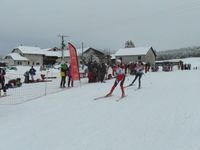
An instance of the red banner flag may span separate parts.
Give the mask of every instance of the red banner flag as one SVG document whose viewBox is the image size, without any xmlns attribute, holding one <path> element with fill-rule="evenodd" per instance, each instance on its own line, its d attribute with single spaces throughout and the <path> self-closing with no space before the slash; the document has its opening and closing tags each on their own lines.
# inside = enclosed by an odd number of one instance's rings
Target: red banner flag
<svg viewBox="0 0 200 150">
<path fill-rule="evenodd" d="M 79 68 L 78 65 L 77 55 L 76 48 L 70 43 L 68 43 L 68 47 L 70 55 L 71 72 L 72 78 L 74 80 L 80 80 Z"/>
</svg>

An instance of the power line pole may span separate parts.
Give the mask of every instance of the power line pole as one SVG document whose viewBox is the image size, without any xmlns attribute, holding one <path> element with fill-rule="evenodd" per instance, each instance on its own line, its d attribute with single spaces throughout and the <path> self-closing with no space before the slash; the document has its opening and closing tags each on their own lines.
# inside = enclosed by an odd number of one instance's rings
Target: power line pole
<svg viewBox="0 0 200 150">
<path fill-rule="evenodd" d="M 82 41 L 81 46 L 82 50 L 82 54 L 81 55 L 83 59 L 83 53 L 84 43 Z"/>
<path fill-rule="evenodd" d="M 84 47 L 84 43 L 82 41 L 81 46 L 82 51 L 81 56 L 82 68 L 83 70 L 85 63 L 83 56 L 83 53 L 84 49 L 83 51 Z"/>
<path fill-rule="evenodd" d="M 61 38 L 61 63 L 65 62 L 64 61 L 64 47 L 66 46 L 64 42 L 64 38 L 66 37 L 70 37 L 69 36 L 63 35 L 59 35 L 57 36 Z"/>
</svg>

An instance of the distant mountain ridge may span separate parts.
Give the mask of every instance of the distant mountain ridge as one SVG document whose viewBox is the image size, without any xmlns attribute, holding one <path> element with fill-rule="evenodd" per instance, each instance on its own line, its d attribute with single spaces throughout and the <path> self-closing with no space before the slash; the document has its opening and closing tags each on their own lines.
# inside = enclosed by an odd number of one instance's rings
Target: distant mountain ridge
<svg viewBox="0 0 200 150">
<path fill-rule="evenodd" d="M 161 60 L 174 59 L 184 58 L 193 57 L 200 57 L 200 46 L 195 46 L 197 47 L 189 47 L 185 48 L 175 49 L 170 50 L 162 51 L 157 52 L 157 60 Z"/>
</svg>

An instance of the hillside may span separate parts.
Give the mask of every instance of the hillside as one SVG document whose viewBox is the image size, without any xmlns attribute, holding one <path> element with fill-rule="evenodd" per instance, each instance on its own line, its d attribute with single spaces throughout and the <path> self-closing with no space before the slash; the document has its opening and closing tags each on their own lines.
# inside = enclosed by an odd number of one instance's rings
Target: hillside
<svg viewBox="0 0 200 150">
<path fill-rule="evenodd" d="M 188 47 L 186 48 L 174 49 L 170 50 L 162 51 L 157 52 L 157 60 L 175 59 L 180 58 L 196 57 L 200 57 L 200 47 Z"/>
</svg>

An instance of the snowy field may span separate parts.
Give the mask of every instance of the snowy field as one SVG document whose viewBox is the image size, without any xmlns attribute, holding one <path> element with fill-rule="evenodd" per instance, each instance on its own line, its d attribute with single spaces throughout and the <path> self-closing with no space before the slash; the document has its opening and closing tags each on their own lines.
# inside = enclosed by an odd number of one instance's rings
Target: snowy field
<svg viewBox="0 0 200 150">
<path fill-rule="evenodd" d="M 152 72 L 145 74 L 142 78 L 142 88 L 137 91 L 138 81 L 134 86 L 124 89 L 127 96 L 118 102 L 115 101 L 121 96 L 121 92 L 118 86 L 111 97 L 94 101 L 94 98 L 105 95 L 110 89 L 115 80 L 110 80 L 105 83 L 95 83 L 87 84 L 85 79 L 80 83 L 76 82 L 75 87 L 62 90 L 59 87 L 59 78 L 49 83 L 52 88 L 46 95 L 41 95 L 39 98 L 23 103 L 22 96 L 26 97 L 27 92 L 34 94 L 40 91 L 41 86 L 46 86 L 44 83 L 28 85 L 24 85 L 19 89 L 23 89 L 27 91 L 20 90 L 21 97 L 15 96 L 20 94 L 16 94 L 12 90 L 8 91 L 9 96 L 4 98 L 0 98 L 0 150 L 148 150 L 200 150 L 200 100 L 199 96 L 200 76 L 200 70 L 191 70 L 167 72 Z M 190 62 L 196 66 L 200 67 L 200 59 L 186 59 L 188 64 Z M 133 80 L 133 76 L 126 76 L 125 86 Z M 14 102 L 6 101 L 6 98 L 12 99 Z M 58 72 L 54 72 L 53 77 L 55 75 L 59 76 Z M 18 100 L 19 104 L 11 105 Z M 9 71 L 8 75 L 15 74 Z M 53 92 L 57 90 L 60 92 Z"/>
</svg>

